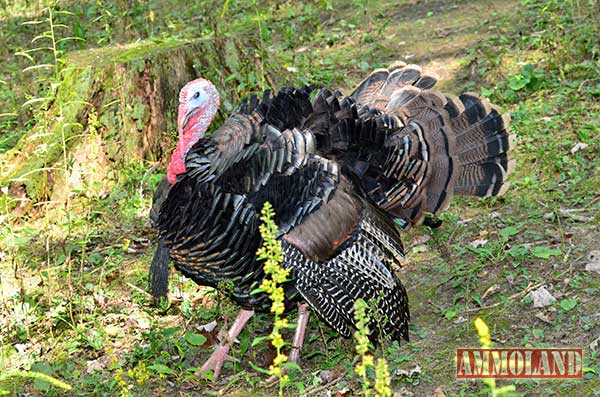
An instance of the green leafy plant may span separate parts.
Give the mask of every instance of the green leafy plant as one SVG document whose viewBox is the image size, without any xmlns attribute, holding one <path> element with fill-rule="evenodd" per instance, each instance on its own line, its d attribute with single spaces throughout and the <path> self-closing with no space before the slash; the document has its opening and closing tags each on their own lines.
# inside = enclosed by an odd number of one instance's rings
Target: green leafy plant
<svg viewBox="0 0 600 397">
<path fill-rule="evenodd" d="M 525 89 L 533 90 L 537 90 L 541 87 L 545 80 L 545 74 L 543 70 L 535 67 L 535 65 L 529 64 L 524 66 L 520 72 L 512 76 L 508 81 L 508 87 L 515 91 L 519 91 Z"/>
<path fill-rule="evenodd" d="M 46 17 L 39 19 L 24 22 L 23 25 L 36 25 L 45 24 L 47 29 L 32 39 L 31 43 L 37 45 L 36 47 L 15 53 L 15 55 L 22 56 L 26 58 L 35 64 L 24 69 L 23 72 L 42 70 L 51 70 L 50 78 L 42 77 L 41 81 L 47 83 L 47 87 L 45 96 L 35 96 L 24 103 L 23 106 L 30 105 L 36 103 L 46 103 L 51 100 L 55 99 L 56 93 L 61 81 L 61 74 L 65 65 L 64 51 L 60 47 L 65 43 L 71 41 L 83 40 L 81 37 L 60 35 L 58 31 L 70 28 L 57 20 L 57 16 L 62 15 L 72 15 L 74 14 L 66 10 L 55 10 L 56 4 L 51 4 L 45 8 Z M 50 62 L 37 63 L 32 55 L 41 52 L 47 52 L 49 51 L 52 57 Z"/>
</svg>

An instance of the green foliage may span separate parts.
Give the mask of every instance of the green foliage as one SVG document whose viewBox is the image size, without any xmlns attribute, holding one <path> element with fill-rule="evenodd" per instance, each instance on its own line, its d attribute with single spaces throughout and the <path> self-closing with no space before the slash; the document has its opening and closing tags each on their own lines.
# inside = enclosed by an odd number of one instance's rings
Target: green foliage
<svg viewBox="0 0 600 397">
<path fill-rule="evenodd" d="M 560 301 L 560 304 L 561 308 L 567 312 L 572 310 L 573 309 L 574 309 L 577 304 L 577 300 L 575 299 L 571 299 L 565 298 Z"/>
<path fill-rule="evenodd" d="M 513 90 L 517 91 L 525 89 L 532 90 L 537 90 L 541 88 L 545 78 L 544 71 L 539 69 L 535 69 L 535 65 L 528 64 L 530 65 L 525 65 L 519 73 L 511 77 L 508 82 L 508 87 Z"/>
<path fill-rule="evenodd" d="M 44 90 L 45 96 L 34 96 L 24 103 L 23 106 L 27 106 L 35 103 L 46 103 L 55 99 L 57 90 L 61 83 L 62 73 L 65 66 L 65 56 L 64 43 L 83 39 L 72 36 L 66 36 L 60 33 L 70 27 L 58 21 L 56 17 L 67 15 L 74 15 L 70 12 L 65 10 L 56 10 L 56 4 L 52 3 L 42 11 L 47 15 L 43 18 L 23 22 L 23 25 L 44 25 L 48 28 L 42 32 L 31 40 L 31 44 L 37 46 L 29 49 L 17 52 L 14 54 L 26 58 L 34 64 L 23 69 L 22 72 L 42 70 L 47 70 L 51 71 L 50 76 L 41 76 L 38 81 L 44 82 L 46 86 Z M 38 60 L 44 59 L 43 55 L 39 57 L 39 52 L 49 52 L 51 56 L 51 61 L 46 63 L 42 62 L 36 62 L 34 56 L 38 56 Z"/>
<path fill-rule="evenodd" d="M 10 371 L 0 374 L 0 395 L 8 395 L 11 393 L 10 390 L 3 388 L 2 384 L 14 378 L 31 379 L 49 384 L 58 388 L 68 390 L 72 390 L 72 387 L 68 384 L 60 380 L 46 374 L 38 372 L 32 371 Z"/>
<path fill-rule="evenodd" d="M 528 10 L 532 17 L 535 31 L 542 31 L 541 35 L 531 37 L 527 39 L 531 44 L 552 55 L 549 59 L 550 64 L 553 68 L 558 69 L 563 77 L 578 69 L 590 67 L 589 62 L 597 60 L 600 53 L 600 44 L 597 39 L 600 34 L 600 11 L 595 0 L 552 0 L 548 1 L 536 0 L 524 0 L 523 4 Z"/>
<path fill-rule="evenodd" d="M 192 333 L 189 332 L 185 334 L 185 339 L 190 345 L 197 346 L 201 346 L 205 343 L 206 343 L 207 339 L 204 335 L 200 334 Z"/>
</svg>

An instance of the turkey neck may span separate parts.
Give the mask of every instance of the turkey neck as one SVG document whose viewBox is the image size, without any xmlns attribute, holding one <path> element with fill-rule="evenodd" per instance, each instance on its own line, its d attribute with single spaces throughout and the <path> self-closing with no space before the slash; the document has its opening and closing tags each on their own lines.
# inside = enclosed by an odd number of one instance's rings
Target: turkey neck
<svg viewBox="0 0 600 397">
<path fill-rule="evenodd" d="M 206 132 L 217 112 L 217 106 L 209 106 L 205 109 L 200 108 L 192 110 L 188 116 L 178 117 L 178 132 L 179 138 L 176 149 L 173 153 L 171 163 L 168 170 L 168 178 L 170 183 L 174 185 L 177 176 L 186 172 L 185 159 L 188 152 L 195 143 L 204 138 Z"/>
</svg>

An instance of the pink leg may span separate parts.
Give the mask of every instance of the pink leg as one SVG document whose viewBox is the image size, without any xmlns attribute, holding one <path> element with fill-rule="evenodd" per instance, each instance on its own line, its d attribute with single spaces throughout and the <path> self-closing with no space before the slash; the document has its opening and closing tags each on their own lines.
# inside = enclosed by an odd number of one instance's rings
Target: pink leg
<svg viewBox="0 0 600 397">
<path fill-rule="evenodd" d="M 306 329 L 310 313 L 308 310 L 308 304 L 304 303 L 302 304 L 298 304 L 298 313 L 297 324 L 295 332 L 293 341 L 292 348 L 288 357 L 288 361 L 299 365 L 300 353 L 303 343 L 305 337 Z M 278 381 L 278 378 L 275 376 L 270 376 L 265 382 L 266 386 L 272 384 Z M 288 369 L 287 367 L 282 367 L 282 374 L 286 373 Z"/>
<path fill-rule="evenodd" d="M 291 351 L 289 357 L 288 361 L 297 364 L 299 363 L 300 353 L 303 343 L 305 337 L 306 329 L 310 313 L 308 310 L 308 304 L 304 303 L 302 304 L 298 304 L 298 313 L 297 326 L 296 328 Z"/>
<path fill-rule="evenodd" d="M 227 335 L 221 343 L 215 350 L 211 356 L 204 364 L 196 375 L 200 376 L 208 370 L 213 369 L 213 381 L 216 381 L 220 373 L 225 360 L 235 361 L 228 353 L 234 341 L 241 332 L 249 319 L 254 315 L 254 311 L 242 309 L 231 327 Z"/>
</svg>

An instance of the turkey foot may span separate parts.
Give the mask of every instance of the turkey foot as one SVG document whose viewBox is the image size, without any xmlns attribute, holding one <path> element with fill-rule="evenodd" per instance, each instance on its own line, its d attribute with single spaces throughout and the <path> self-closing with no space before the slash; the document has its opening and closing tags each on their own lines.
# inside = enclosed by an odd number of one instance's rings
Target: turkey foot
<svg viewBox="0 0 600 397">
<path fill-rule="evenodd" d="M 437 217 L 435 216 L 426 216 L 424 219 L 423 224 L 433 229 L 439 228 L 442 225 L 443 221 Z"/>
<path fill-rule="evenodd" d="M 308 310 L 308 304 L 304 303 L 298 305 L 298 313 L 297 324 L 293 341 L 292 348 L 287 361 L 295 364 L 299 364 L 300 358 L 300 353 L 303 343 L 310 313 Z M 278 381 L 278 377 L 272 376 L 265 381 L 265 384 L 270 385 Z M 288 369 L 287 367 L 282 367 L 282 376 L 286 373 Z"/>
<path fill-rule="evenodd" d="M 195 375 L 199 377 L 207 371 L 211 369 L 213 370 L 213 383 L 217 380 L 223 366 L 225 360 L 236 361 L 235 359 L 228 354 L 231 347 L 238 335 L 240 334 L 248 320 L 254 315 L 254 311 L 242 309 L 224 339 L 219 346 L 217 346 L 215 350 L 208 360 L 204 363 L 200 370 Z"/>
</svg>

